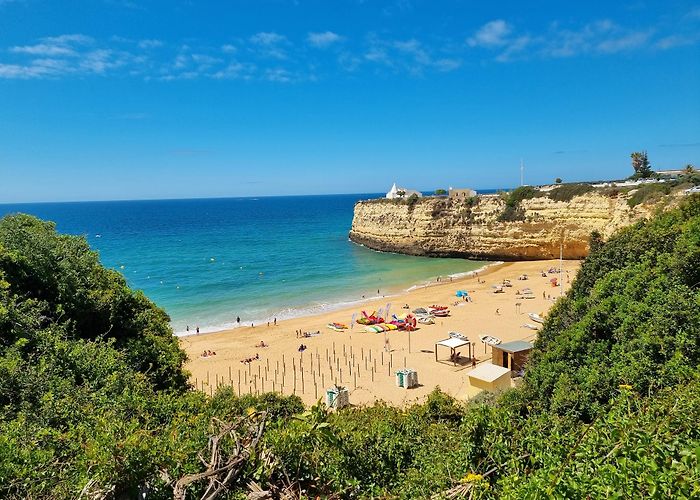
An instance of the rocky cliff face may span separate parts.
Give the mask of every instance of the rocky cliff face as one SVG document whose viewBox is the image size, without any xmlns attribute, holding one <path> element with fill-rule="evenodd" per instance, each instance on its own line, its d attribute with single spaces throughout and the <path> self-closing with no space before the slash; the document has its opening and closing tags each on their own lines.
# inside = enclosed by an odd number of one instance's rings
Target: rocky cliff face
<svg viewBox="0 0 700 500">
<path fill-rule="evenodd" d="M 423 198 L 412 204 L 402 201 L 378 199 L 356 203 L 350 236 L 351 240 L 377 250 L 424 256 L 461 257 L 489 260 L 533 260 L 558 258 L 562 240 L 564 257 L 571 260 L 587 256 L 590 233 L 596 229 L 605 239 L 619 229 L 648 216 L 655 210 L 655 205 L 640 205 L 630 208 L 627 203 L 627 196 L 623 194 L 613 197 L 591 192 L 564 202 L 542 197 L 522 200 L 516 221 L 499 220 L 506 207 L 505 202 L 497 195 L 480 196 L 475 200 L 451 200 L 443 198 Z"/>
</svg>

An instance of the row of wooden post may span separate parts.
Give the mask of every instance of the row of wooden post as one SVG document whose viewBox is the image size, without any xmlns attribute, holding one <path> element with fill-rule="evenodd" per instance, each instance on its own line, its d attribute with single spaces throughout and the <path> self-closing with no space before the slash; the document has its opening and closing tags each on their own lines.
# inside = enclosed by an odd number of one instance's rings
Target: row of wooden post
<svg viewBox="0 0 700 500">
<path fill-rule="evenodd" d="M 326 373 L 328 373 L 328 384 L 344 385 L 352 380 L 353 388 L 357 388 L 357 380 L 363 368 L 373 383 L 378 370 L 377 356 L 372 354 L 372 350 L 368 349 L 366 357 L 364 347 L 360 347 L 360 360 L 356 363 L 352 345 L 348 347 L 342 343 L 343 363 L 341 368 L 341 357 L 337 355 L 335 341 L 330 352 L 327 347 L 322 371 L 321 358 L 317 348 L 315 354 L 309 351 L 309 373 L 313 378 L 314 398 L 318 399 L 318 384 L 320 380 L 322 393 L 326 387 Z M 280 368 L 280 360 L 277 360 L 273 372 L 269 359 L 257 366 L 257 375 L 253 370 L 253 362 L 249 362 L 246 368 L 237 370 L 237 381 L 234 385 L 232 366 L 228 366 L 228 380 L 222 375 L 214 373 L 214 384 L 211 383 L 209 370 L 205 380 L 195 379 L 195 387 L 205 392 L 208 386 L 210 396 L 218 387 L 231 386 L 239 395 L 248 394 L 260 394 L 266 392 L 277 392 L 284 393 L 290 381 L 287 377 L 287 359 L 283 353 Z M 291 393 L 296 395 L 298 387 L 302 394 L 306 394 L 304 352 L 300 352 L 298 359 L 295 355 L 291 359 L 292 370 Z M 394 365 L 394 355 L 390 352 L 386 363 L 387 373 L 391 378 Z M 380 350 L 379 364 L 385 367 L 385 352 Z M 404 356 L 404 367 L 406 367 L 406 357 Z M 346 371 L 344 379 L 343 367 Z"/>
</svg>

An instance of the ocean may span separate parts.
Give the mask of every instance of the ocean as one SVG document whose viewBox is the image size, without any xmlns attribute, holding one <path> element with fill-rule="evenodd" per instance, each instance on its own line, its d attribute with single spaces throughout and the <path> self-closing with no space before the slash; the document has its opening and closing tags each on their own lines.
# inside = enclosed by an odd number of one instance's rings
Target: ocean
<svg viewBox="0 0 700 500">
<path fill-rule="evenodd" d="M 170 315 L 173 329 L 178 335 L 198 327 L 202 333 L 235 326 L 237 316 L 247 325 L 311 314 L 350 305 L 365 298 L 386 296 L 389 303 L 393 294 L 436 280 L 437 276 L 461 275 L 481 267 L 486 263 L 459 259 L 434 259 L 376 252 L 348 240 L 355 201 L 382 196 L 378 194 L 338 195 L 210 199 L 16 204 L 0 205 L 0 216 L 21 211 L 56 223 L 59 232 L 85 236 L 93 249 L 99 252 L 103 264 L 122 273 L 131 287 L 141 290 Z"/>
</svg>

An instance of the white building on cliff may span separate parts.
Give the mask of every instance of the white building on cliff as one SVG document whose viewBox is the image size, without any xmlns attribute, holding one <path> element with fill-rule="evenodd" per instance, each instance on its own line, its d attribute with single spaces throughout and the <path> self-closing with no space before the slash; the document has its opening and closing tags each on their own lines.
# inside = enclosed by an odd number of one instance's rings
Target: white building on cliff
<svg viewBox="0 0 700 500">
<path fill-rule="evenodd" d="M 418 197 L 422 197 L 422 193 L 418 191 L 413 190 L 400 187 L 397 186 L 395 182 L 389 192 L 387 192 L 386 197 L 387 199 L 406 198 L 410 197 L 414 194 L 418 196 Z"/>
</svg>

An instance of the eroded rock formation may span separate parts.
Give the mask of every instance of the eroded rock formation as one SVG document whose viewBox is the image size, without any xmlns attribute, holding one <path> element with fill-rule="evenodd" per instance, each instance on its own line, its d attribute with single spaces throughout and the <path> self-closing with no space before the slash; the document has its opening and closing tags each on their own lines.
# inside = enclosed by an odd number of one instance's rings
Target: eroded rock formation
<svg viewBox="0 0 700 500">
<path fill-rule="evenodd" d="M 587 256 L 591 232 L 597 230 L 605 239 L 619 229 L 649 216 L 658 206 L 641 204 L 631 208 L 627 202 L 627 195 L 607 196 L 594 191 L 564 202 L 542 197 L 523 200 L 518 210 L 517 220 L 505 221 L 500 219 L 506 207 L 504 200 L 497 195 L 483 195 L 471 200 L 454 200 L 433 197 L 420 199 L 411 204 L 405 201 L 377 199 L 357 202 L 349 238 L 353 241 L 376 250 L 423 256 L 459 257 L 494 260 L 533 260 L 558 258 L 562 241 L 564 258 L 571 259 L 582 258 Z"/>
</svg>

